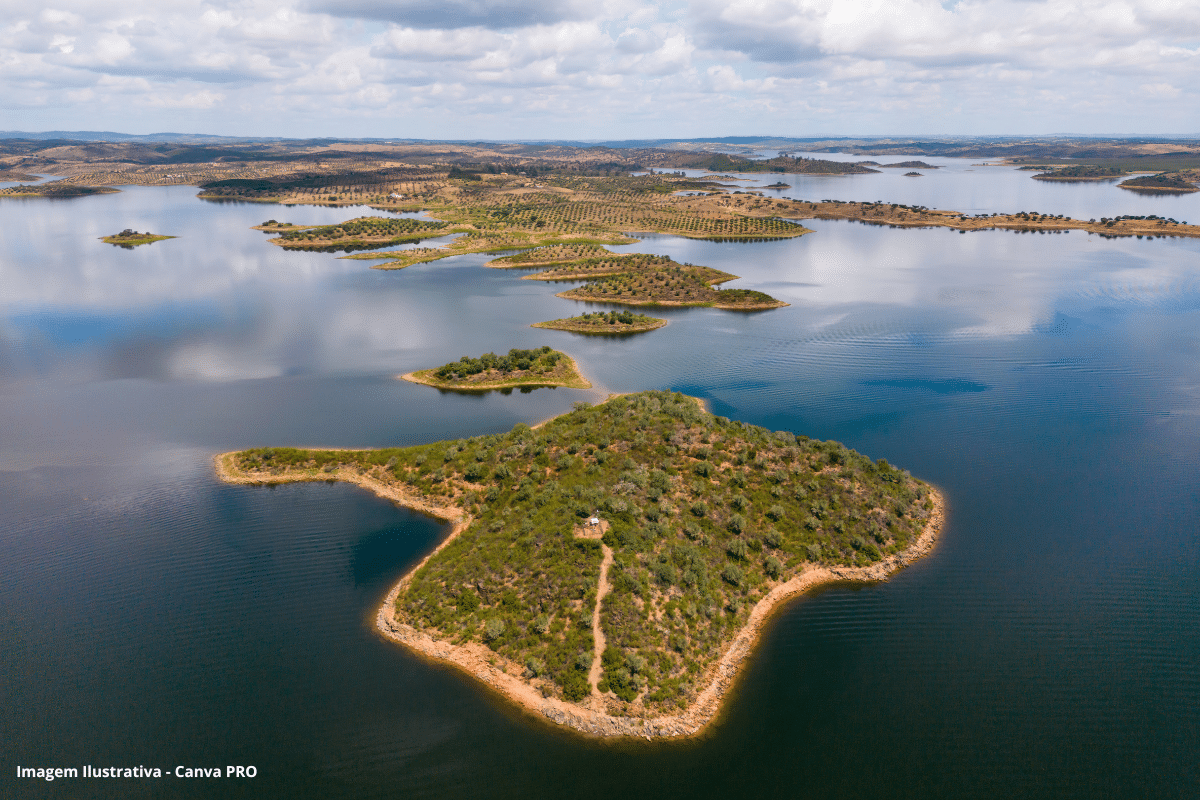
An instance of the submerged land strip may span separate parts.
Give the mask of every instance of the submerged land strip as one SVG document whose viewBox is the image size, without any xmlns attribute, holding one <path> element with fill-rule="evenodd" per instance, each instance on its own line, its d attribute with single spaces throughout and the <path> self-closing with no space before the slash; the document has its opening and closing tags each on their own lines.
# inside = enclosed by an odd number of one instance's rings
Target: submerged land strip
<svg viewBox="0 0 1200 800">
<path fill-rule="evenodd" d="M 512 432 L 406 448 L 361 451 L 261 448 L 216 456 L 217 473 L 226 481 L 250 484 L 344 480 L 454 524 L 449 537 L 393 587 L 376 619 L 382 634 L 427 657 L 462 669 L 537 715 L 595 736 L 680 737 L 695 735 L 712 722 L 772 611 L 790 597 L 829 581 L 880 580 L 932 549 L 944 520 L 944 501 L 935 489 L 882 461 L 873 461 L 835 442 L 820 442 L 712 416 L 684 395 L 645 391 L 578 408 L 535 429 L 519 424 Z"/>
</svg>

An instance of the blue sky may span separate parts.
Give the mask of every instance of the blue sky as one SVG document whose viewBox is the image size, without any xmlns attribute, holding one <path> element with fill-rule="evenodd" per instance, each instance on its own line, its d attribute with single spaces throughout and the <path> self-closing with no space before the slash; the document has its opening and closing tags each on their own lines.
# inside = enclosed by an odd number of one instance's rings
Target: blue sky
<svg viewBox="0 0 1200 800">
<path fill-rule="evenodd" d="M 1133 133 L 1177 134 L 1200 133 L 1200 1 L 1069 2 L 1065 0 L 770 0 L 730 2 L 650 3 L 637 0 L 270 0 L 166 0 L 114 3 L 109 0 L 47 0 L 46 4 L 0 0 L 0 129 L 168 131 L 239 135 L 520 139 L 685 137 L 754 134 L 788 135 Z"/>
</svg>

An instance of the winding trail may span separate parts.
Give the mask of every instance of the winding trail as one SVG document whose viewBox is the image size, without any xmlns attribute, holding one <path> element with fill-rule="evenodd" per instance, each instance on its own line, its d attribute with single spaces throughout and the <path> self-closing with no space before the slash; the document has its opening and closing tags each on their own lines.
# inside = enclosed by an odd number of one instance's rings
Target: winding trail
<svg viewBox="0 0 1200 800">
<path fill-rule="evenodd" d="M 601 659 L 606 647 L 606 639 L 601 627 L 600 617 L 603 598 L 611 591 L 611 586 L 608 580 L 608 573 L 614 559 L 614 555 L 612 549 L 601 542 L 603 556 L 600 571 L 597 595 L 593 615 L 592 625 L 594 642 L 594 654 L 588 677 L 593 696 L 599 697 L 598 683 L 602 672 L 602 664 Z"/>
</svg>

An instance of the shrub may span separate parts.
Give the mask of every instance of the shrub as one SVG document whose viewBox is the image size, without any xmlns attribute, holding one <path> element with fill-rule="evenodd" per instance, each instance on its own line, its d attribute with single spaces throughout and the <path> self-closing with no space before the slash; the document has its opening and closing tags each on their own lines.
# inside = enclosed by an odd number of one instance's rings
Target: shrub
<svg viewBox="0 0 1200 800">
<path fill-rule="evenodd" d="M 585 674 L 577 670 L 570 669 L 561 674 L 560 679 L 564 699 L 572 702 L 576 702 L 585 698 L 590 694 L 590 687 Z"/>
<path fill-rule="evenodd" d="M 744 579 L 744 574 L 740 568 L 733 564 L 728 564 L 722 571 L 721 576 L 724 580 L 734 586 L 740 586 Z"/>
<path fill-rule="evenodd" d="M 773 520 L 777 521 L 783 518 L 786 513 L 781 505 L 775 504 L 770 507 L 767 512 L 767 516 Z"/>
<path fill-rule="evenodd" d="M 537 677 L 545 673 L 545 665 L 542 660 L 534 656 L 530 656 L 526 661 L 526 669 L 528 677 Z"/>
<path fill-rule="evenodd" d="M 774 556 L 768 556 L 764 563 L 764 569 L 767 575 L 773 579 L 778 579 L 782 570 L 782 565 L 778 558 Z"/>
<path fill-rule="evenodd" d="M 707 507 L 705 503 L 700 501 L 696 501 L 690 505 L 690 510 L 693 515 L 697 517 L 704 517 L 707 513 Z"/>
<path fill-rule="evenodd" d="M 575 665 L 576 669 L 586 671 L 590 670 L 593 660 L 593 655 L 591 652 L 581 651 L 576 658 Z"/>
<path fill-rule="evenodd" d="M 549 616 L 545 614 L 540 614 L 535 620 L 533 624 L 533 628 L 539 635 L 546 635 L 550 629 L 550 620 Z"/>
<path fill-rule="evenodd" d="M 781 547 L 783 543 L 783 539 L 780 533 L 775 528 L 768 528 L 763 535 L 763 543 L 774 549 L 777 549 Z"/>
<path fill-rule="evenodd" d="M 728 554 L 732 557 L 739 560 L 745 559 L 748 551 L 748 547 L 746 542 L 739 538 L 732 539 L 727 548 Z"/>
<path fill-rule="evenodd" d="M 474 590 L 466 588 L 461 591 L 456 599 L 456 605 L 460 612 L 470 613 L 478 609 L 480 605 L 480 599 Z"/>
<path fill-rule="evenodd" d="M 507 626 L 504 620 L 497 618 L 492 618 L 485 623 L 484 630 L 484 639 L 489 642 L 493 642 L 501 637 L 505 631 Z"/>
<path fill-rule="evenodd" d="M 745 519 L 739 513 L 735 513 L 730 516 L 727 526 L 730 531 L 736 535 L 738 535 L 742 533 L 745 527 Z"/>
</svg>

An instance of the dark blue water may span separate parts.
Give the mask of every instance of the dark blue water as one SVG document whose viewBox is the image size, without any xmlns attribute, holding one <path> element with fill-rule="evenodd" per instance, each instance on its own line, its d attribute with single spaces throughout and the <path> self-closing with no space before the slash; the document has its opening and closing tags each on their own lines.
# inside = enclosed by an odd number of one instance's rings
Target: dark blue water
<svg viewBox="0 0 1200 800">
<path fill-rule="evenodd" d="M 484 256 L 466 256 L 389 273 L 328 254 L 284 253 L 248 227 L 270 217 L 301 223 L 341 220 L 362 210 L 204 203 L 184 186 L 65 201 L 0 203 L 0 533 L 0 796 L 553 797 L 1193 797 L 1200 777 L 1198 446 L 1200 442 L 1200 241 L 888 229 L 839 221 L 810 223 L 816 233 L 789 242 L 723 245 L 652 236 L 628 248 L 716 266 L 792 305 L 753 315 L 702 309 L 666 311 L 670 326 L 643 336 L 606 341 L 527 327 L 580 309 L 519 272 L 481 269 Z M 575 401 L 651 387 L 706 396 L 719 414 L 845 443 L 903 466 L 944 488 L 950 519 L 936 553 L 880 586 L 832 586 L 781 611 L 720 721 L 701 741 L 596 743 L 562 732 L 498 701 L 470 680 L 414 657 L 372 634 L 373 611 L 393 581 L 437 542 L 442 527 L 348 486 L 227 487 L 211 476 L 213 453 L 252 445 L 385 446 L 496 431 L 565 411 Z M 1035 210 L 1086 217 L 1132 213 L 1200 220 L 1195 198 L 1139 198 L 1109 184 L 1060 187 L 1005 169 L 941 160 L 949 167 L 927 176 L 794 177 L 794 197 L 885 200 L 972 211 Z M 463 355 L 546 343 L 572 353 L 598 388 L 463 397 L 393 380 L 393 375 Z M 17 781 L 15 767 L 256 765 L 259 777 L 239 782 L 176 779 Z M 96 240 L 127 226 L 181 237 L 127 252 Z"/>
</svg>

